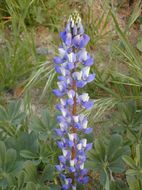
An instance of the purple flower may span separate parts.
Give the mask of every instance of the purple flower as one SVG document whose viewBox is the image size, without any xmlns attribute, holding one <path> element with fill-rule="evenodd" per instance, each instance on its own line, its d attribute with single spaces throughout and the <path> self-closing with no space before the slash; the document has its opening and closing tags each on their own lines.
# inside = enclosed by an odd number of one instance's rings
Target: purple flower
<svg viewBox="0 0 142 190">
<path fill-rule="evenodd" d="M 54 63 L 57 64 L 61 64 L 63 61 L 61 57 L 54 57 Z"/>
<path fill-rule="evenodd" d="M 82 63 L 86 66 L 91 66 L 92 65 L 94 61 L 92 57 L 88 56 L 87 55 L 87 60 L 86 60 Z"/>
<path fill-rule="evenodd" d="M 84 184 L 88 183 L 89 179 L 89 177 L 87 176 L 83 177 L 85 176 L 81 176 L 78 178 L 78 182 Z"/>
<path fill-rule="evenodd" d="M 73 43 L 74 47 L 78 48 L 82 48 L 86 46 L 90 39 L 90 37 L 89 36 L 85 34 L 81 35 L 77 34 L 79 35 L 76 35 L 73 39 Z"/>
<path fill-rule="evenodd" d="M 87 109 L 91 109 L 93 105 L 94 101 L 91 101 L 88 94 L 84 93 L 80 94 L 78 89 L 84 87 L 88 83 L 94 80 L 96 74 L 90 74 L 90 67 L 93 63 L 93 59 L 88 53 L 85 48 L 90 39 L 88 35 L 84 33 L 84 29 L 79 14 L 75 12 L 74 14 L 70 16 L 64 31 L 59 34 L 63 42 L 63 43 L 59 48 L 59 55 L 54 58 L 55 67 L 55 71 L 59 74 L 57 84 L 58 88 L 53 90 L 53 92 L 56 96 L 60 98 L 60 102 L 56 106 L 56 110 L 60 111 L 61 115 L 56 117 L 59 124 L 59 128 L 55 130 L 56 134 L 61 140 L 57 141 L 57 145 L 62 151 L 62 155 L 59 156 L 59 164 L 55 166 L 57 170 L 60 174 L 60 178 L 62 183 L 62 189 L 65 190 L 71 189 L 76 190 L 76 183 L 80 183 L 83 184 L 87 183 L 89 179 L 87 175 L 88 170 L 84 169 L 85 162 L 87 158 L 86 152 L 92 148 L 92 143 L 87 143 L 87 139 L 80 137 L 80 134 L 88 134 L 92 132 L 92 128 L 87 127 L 88 123 L 87 117 L 82 114 L 77 114 L 81 107 Z M 72 178 L 69 177 L 72 172 Z"/>
<path fill-rule="evenodd" d="M 63 169 L 60 165 L 56 165 L 55 167 L 57 171 L 61 172 Z"/>
<path fill-rule="evenodd" d="M 60 157 L 59 155 L 59 161 L 64 164 L 66 163 L 66 158 L 65 157 L 61 155 Z"/>
<path fill-rule="evenodd" d="M 86 128 L 84 131 L 85 134 L 87 134 L 91 133 L 93 129 L 91 128 Z"/>
</svg>

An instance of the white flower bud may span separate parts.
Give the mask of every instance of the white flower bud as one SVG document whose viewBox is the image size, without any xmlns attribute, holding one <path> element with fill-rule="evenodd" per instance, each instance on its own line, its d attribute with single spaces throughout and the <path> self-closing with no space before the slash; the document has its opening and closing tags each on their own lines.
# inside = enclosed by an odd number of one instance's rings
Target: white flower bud
<svg viewBox="0 0 142 190">
<path fill-rule="evenodd" d="M 87 141 L 87 139 L 82 139 L 82 143 L 83 147 L 86 147 Z"/>
<path fill-rule="evenodd" d="M 82 149 L 82 143 L 80 143 L 77 145 L 77 149 L 80 150 Z"/>
<path fill-rule="evenodd" d="M 78 123 L 79 121 L 79 116 L 73 116 L 73 119 L 75 123 Z"/>
<path fill-rule="evenodd" d="M 84 163 L 80 165 L 80 169 L 84 169 Z"/>
<path fill-rule="evenodd" d="M 62 148 L 63 156 L 66 157 L 68 153 L 68 151 L 64 149 L 63 149 Z"/>
<path fill-rule="evenodd" d="M 70 166 L 73 167 L 74 167 L 75 164 L 75 160 L 70 160 Z"/>
</svg>

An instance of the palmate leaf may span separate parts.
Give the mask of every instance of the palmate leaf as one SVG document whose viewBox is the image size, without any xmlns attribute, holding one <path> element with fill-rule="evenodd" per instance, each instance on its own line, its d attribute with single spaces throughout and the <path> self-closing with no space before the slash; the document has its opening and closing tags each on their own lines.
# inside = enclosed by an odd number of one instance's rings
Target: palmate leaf
<svg viewBox="0 0 142 190">
<path fill-rule="evenodd" d="M 8 135 L 13 136 L 17 133 L 18 129 L 18 126 L 22 125 L 23 122 L 26 116 L 26 114 L 22 111 L 20 110 L 21 104 L 21 102 L 19 101 L 11 101 L 6 108 L 2 106 L 0 106 L 0 129 L 6 133 Z"/>
<path fill-rule="evenodd" d="M 32 150 L 25 150 L 25 149 L 20 151 L 20 156 L 26 159 L 32 160 L 36 165 L 42 163 L 40 162 L 45 163 L 52 163 L 50 162 L 54 163 L 55 159 L 57 158 L 58 152 L 59 151 L 57 147 L 57 146 L 52 145 L 51 147 L 49 144 L 45 143 L 41 143 L 39 146 L 39 150 L 38 148 L 37 152 L 32 152 Z"/>
<path fill-rule="evenodd" d="M 36 188 L 36 184 L 32 183 L 34 182 L 29 182 L 28 184 L 27 182 L 26 189 L 27 190 L 39 190 Z"/>
<path fill-rule="evenodd" d="M 142 168 L 141 162 L 142 158 L 141 160 L 142 154 L 142 145 L 140 144 L 135 144 L 135 151 L 134 158 L 127 156 L 123 156 L 123 159 L 128 166 L 129 166 L 126 172 L 126 176 L 128 184 L 130 188 L 130 190 L 141 190 L 142 188 L 142 172 L 141 174 Z"/>
<path fill-rule="evenodd" d="M 0 142 L 0 165 L 1 171 L 8 173 L 10 173 L 10 172 L 15 170 L 16 159 L 17 155 L 16 150 L 12 149 L 10 149 L 6 150 L 5 144 L 1 141 Z"/>
<path fill-rule="evenodd" d="M 4 163 L 6 155 L 6 148 L 4 142 L 0 141 L 0 167 L 2 167 Z"/>
<path fill-rule="evenodd" d="M 20 171 L 22 170 L 23 166 L 23 162 L 21 162 L 17 161 L 17 155 L 16 150 L 12 149 L 13 148 L 6 150 L 6 148 L 5 144 L 1 141 L 0 142 L 0 188 L 5 188 L 9 186 L 14 184 L 15 182 L 15 178 L 19 172 Z"/>
<path fill-rule="evenodd" d="M 127 103 L 123 104 L 122 103 L 117 106 L 118 110 L 113 114 L 113 116 L 112 120 L 115 126 L 116 127 L 112 130 L 119 133 L 125 137 L 124 141 L 132 145 L 135 143 L 139 143 L 141 140 L 141 134 L 140 132 L 142 128 L 142 120 L 141 113 L 142 115 L 141 107 L 139 111 L 137 108 L 137 106 L 136 102 L 132 101 L 128 101 Z"/>
<path fill-rule="evenodd" d="M 25 172 L 25 180 L 28 182 L 33 181 L 31 182 L 38 183 L 38 178 L 37 169 L 35 165 L 30 161 L 26 161 L 25 164 L 24 168 Z"/>
<path fill-rule="evenodd" d="M 115 181 L 111 182 L 111 190 L 130 190 L 126 184 L 124 183 L 126 182 L 118 181 L 113 182 Z"/>
<path fill-rule="evenodd" d="M 142 144 L 137 144 L 136 147 L 136 163 L 141 169 L 142 167 Z"/>
<path fill-rule="evenodd" d="M 108 171 L 104 170 L 101 170 L 100 173 L 100 182 L 103 186 L 105 189 L 106 190 L 110 190 L 110 181 Z"/>
<path fill-rule="evenodd" d="M 55 176 L 55 166 L 53 166 L 49 164 L 47 164 L 47 165 L 44 169 L 42 175 L 40 179 L 42 183 L 43 182 L 44 183 L 46 181 L 53 181 Z"/>
<path fill-rule="evenodd" d="M 49 111 L 50 110 L 46 109 L 42 111 L 41 117 L 33 116 L 31 120 L 30 126 L 29 127 L 38 134 L 40 139 L 46 141 L 48 139 L 56 137 L 54 135 L 54 130 L 56 127 L 57 126 L 56 115 L 52 115 Z"/>
<path fill-rule="evenodd" d="M 95 143 L 95 147 L 96 153 L 101 161 L 102 159 L 105 160 L 105 157 L 106 151 L 105 147 L 103 143 L 101 143 L 99 142 L 101 141 L 96 139 Z"/>
<path fill-rule="evenodd" d="M 15 147 L 14 148 L 16 151 L 17 149 L 18 157 L 20 157 L 20 152 L 23 150 L 27 150 L 31 152 L 36 155 L 36 154 L 38 151 L 39 145 L 38 141 L 37 136 L 34 132 L 29 133 L 25 132 L 22 132 L 17 138 L 11 137 L 6 140 L 6 143 L 9 148 Z"/>
<path fill-rule="evenodd" d="M 125 166 L 121 158 L 120 158 L 116 159 L 116 160 L 111 162 L 109 165 L 110 170 L 115 173 L 120 173 L 124 172 L 125 168 Z"/>
<path fill-rule="evenodd" d="M 141 185 L 140 182 L 133 176 L 127 176 L 127 180 L 130 190 L 141 190 L 141 189 L 142 185 L 141 187 L 142 183 Z"/>
<path fill-rule="evenodd" d="M 33 182 L 35 186 L 36 184 L 37 190 L 39 190 L 43 188 L 41 187 L 45 187 L 50 190 L 59 189 L 60 186 L 56 185 L 57 184 L 52 184 L 53 180 L 54 182 L 55 174 L 55 167 L 49 164 L 45 166 L 46 167 L 42 170 L 44 171 L 40 171 L 40 176 L 39 174 L 39 170 L 38 172 L 37 168 L 32 161 L 26 161 L 24 169 L 25 173 L 25 182 L 29 183 L 28 184 L 32 182 L 32 184 Z M 47 185 L 44 184 L 46 183 Z"/>
<path fill-rule="evenodd" d="M 37 186 L 37 184 L 35 184 L 32 182 L 28 182 L 26 186 L 26 189 L 24 190 L 59 190 L 62 188 L 58 185 L 53 185 L 55 184 L 47 185 Z"/>
<path fill-rule="evenodd" d="M 19 172 L 17 176 L 17 182 L 18 180 L 17 185 L 18 190 L 20 190 L 24 187 L 25 179 L 25 175 L 24 171 L 20 171 L 22 172 Z"/>
<path fill-rule="evenodd" d="M 49 190 L 60 190 L 62 188 L 60 186 L 55 184 L 51 184 L 50 186 L 49 184 Z M 46 189 L 45 188 L 45 190 L 46 190 Z"/>
<path fill-rule="evenodd" d="M 86 164 L 86 168 L 87 167 L 95 172 L 100 174 L 100 181 L 107 190 L 111 190 L 111 180 L 113 181 L 114 179 L 112 180 L 113 176 L 112 174 L 120 173 L 124 172 L 125 168 L 122 158 L 123 155 L 131 153 L 130 152 L 129 147 L 123 145 L 123 141 L 122 136 L 117 134 L 114 134 L 110 136 L 105 138 L 105 140 L 99 139 L 96 140 L 94 145 L 94 149 L 89 152 L 88 155 L 88 160 Z"/>
<path fill-rule="evenodd" d="M 120 135 L 116 134 L 115 134 L 111 136 L 108 148 L 107 152 L 107 156 L 109 160 L 113 159 L 114 155 L 115 155 L 119 148 L 119 146 L 120 148 L 123 142 L 122 138 Z"/>
<path fill-rule="evenodd" d="M 4 169 L 8 172 L 12 172 L 11 171 L 13 168 L 14 163 L 15 165 L 17 155 L 16 152 L 16 150 L 12 149 L 8 149 L 6 153 L 6 157 L 5 162 L 6 168 Z"/>
<path fill-rule="evenodd" d="M 38 157 L 38 155 L 31 152 L 32 151 L 26 150 L 22 150 L 21 149 L 20 154 L 23 158 L 32 159 L 37 159 Z"/>
</svg>

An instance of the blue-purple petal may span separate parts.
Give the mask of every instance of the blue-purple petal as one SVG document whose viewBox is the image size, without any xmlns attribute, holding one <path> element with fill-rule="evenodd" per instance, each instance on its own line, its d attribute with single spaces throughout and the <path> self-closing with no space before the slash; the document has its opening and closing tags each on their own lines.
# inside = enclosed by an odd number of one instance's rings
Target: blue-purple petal
<svg viewBox="0 0 142 190">
<path fill-rule="evenodd" d="M 86 66 L 91 66 L 92 65 L 94 61 L 92 57 L 88 58 L 86 61 L 85 60 L 83 64 Z"/>
<path fill-rule="evenodd" d="M 92 82 L 95 78 L 95 74 L 90 74 L 87 79 L 87 82 Z"/>
<path fill-rule="evenodd" d="M 57 145 L 61 150 L 64 146 L 64 145 L 62 141 L 57 141 Z"/>
<path fill-rule="evenodd" d="M 90 39 L 90 37 L 88 35 L 84 34 L 80 42 L 79 47 L 82 48 L 86 46 Z"/>
<path fill-rule="evenodd" d="M 60 157 L 59 155 L 59 161 L 64 164 L 66 163 L 66 158 L 65 157 L 61 155 Z"/>
<path fill-rule="evenodd" d="M 78 88 L 83 88 L 86 84 L 86 82 L 84 81 L 77 81 L 76 84 Z"/>
<path fill-rule="evenodd" d="M 87 101 L 89 102 L 84 102 L 82 103 L 83 107 L 85 107 L 87 109 L 91 109 L 93 107 L 94 103 L 91 101 Z"/>
<path fill-rule="evenodd" d="M 92 145 L 94 145 L 92 143 L 88 143 L 86 146 L 86 150 L 88 151 L 92 149 Z"/>
<path fill-rule="evenodd" d="M 72 70 L 74 67 L 74 63 L 71 63 L 71 62 L 67 64 L 67 68 L 68 70 Z"/>
<path fill-rule="evenodd" d="M 55 71 L 59 74 L 61 74 L 61 67 L 56 65 L 55 67 Z"/>
<path fill-rule="evenodd" d="M 55 167 L 57 171 L 61 172 L 63 169 L 60 165 L 56 165 Z"/>
<path fill-rule="evenodd" d="M 53 59 L 55 64 L 61 64 L 63 61 L 61 57 L 54 57 L 54 59 Z"/>
<path fill-rule="evenodd" d="M 76 171 L 74 167 L 69 167 L 69 172 L 73 173 L 74 172 Z"/>
<path fill-rule="evenodd" d="M 55 89 L 51 91 L 56 95 L 56 96 L 61 97 L 65 94 L 64 93 L 57 89 Z"/>
<path fill-rule="evenodd" d="M 72 100 L 71 98 L 67 100 L 67 104 L 69 105 L 73 105 L 74 103 L 73 98 Z"/>
<path fill-rule="evenodd" d="M 64 133 L 59 129 L 55 129 L 56 134 L 61 137 L 61 135 L 62 137 Z"/>
<path fill-rule="evenodd" d="M 87 134 L 92 133 L 93 129 L 92 128 L 88 128 L 84 130 L 84 133 Z"/>
</svg>

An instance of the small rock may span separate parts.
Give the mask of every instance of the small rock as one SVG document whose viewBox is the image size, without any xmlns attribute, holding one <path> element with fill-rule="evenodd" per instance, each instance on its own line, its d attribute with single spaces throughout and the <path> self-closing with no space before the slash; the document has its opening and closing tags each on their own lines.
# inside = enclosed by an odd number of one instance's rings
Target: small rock
<svg viewBox="0 0 142 190">
<path fill-rule="evenodd" d="M 42 55 L 48 55 L 49 51 L 48 53 L 48 48 L 44 47 L 39 47 L 37 48 L 36 49 L 36 53 Z"/>
</svg>

